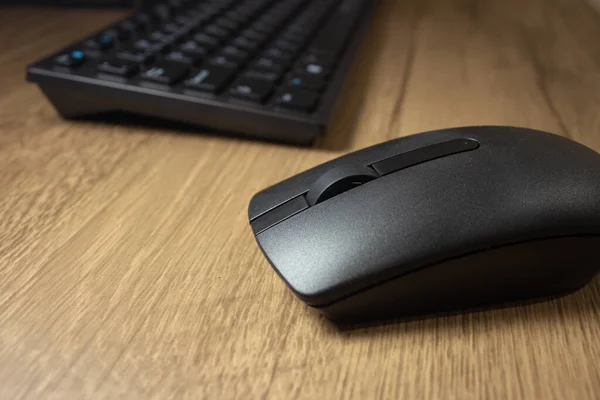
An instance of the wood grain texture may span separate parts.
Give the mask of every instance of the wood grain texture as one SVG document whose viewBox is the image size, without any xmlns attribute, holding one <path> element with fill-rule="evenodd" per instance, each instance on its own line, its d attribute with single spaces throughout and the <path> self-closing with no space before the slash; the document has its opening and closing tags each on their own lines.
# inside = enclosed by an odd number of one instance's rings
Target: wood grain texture
<svg viewBox="0 0 600 400">
<path fill-rule="evenodd" d="M 600 18 L 584 0 L 382 0 L 336 113 L 330 134 L 311 149 L 215 136 L 204 132 L 176 133 L 170 127 L 61 120 L 35 86 L 23 82 L 25 64 L 121 16 L 122 12 L 23 8 L 0 8 L 0 88 L 0 368 L 0 398 L 13 399 L 142 399 L 327 398 L 370 399 L 600 399 L 600 278 L 573 295 L 541 304 L 341 332 L 293 297 L 260 254 L 247 224 L 247 203 L 256 191 L 341 154 L 393 138 L 431 129 L 474 124 L 506 124 L 542 129 L 568 136 L 600 151 Z"/>
</svg>

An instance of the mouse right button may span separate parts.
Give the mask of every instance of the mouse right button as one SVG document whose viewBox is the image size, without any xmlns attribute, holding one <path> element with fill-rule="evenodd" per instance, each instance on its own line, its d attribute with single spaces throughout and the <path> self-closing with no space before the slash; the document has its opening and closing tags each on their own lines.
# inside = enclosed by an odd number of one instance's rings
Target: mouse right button
<svg viewBox="0 0 600 400">
<path fill-rule="evenodd" d="M 478 148 L 479 144 L 476 140 L 470 139 L 456 139 L 424 147 L 385 159 L 371 165 L 380 175 L 385 175 L 408 167 L 439 158 L 463 152 L 474 150 Z"/>
</svg>

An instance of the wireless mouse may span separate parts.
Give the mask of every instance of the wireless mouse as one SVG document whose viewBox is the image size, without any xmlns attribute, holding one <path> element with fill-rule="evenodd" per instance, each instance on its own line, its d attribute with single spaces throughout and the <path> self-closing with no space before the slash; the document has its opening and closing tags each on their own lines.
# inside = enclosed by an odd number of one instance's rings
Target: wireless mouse
<svg viewBox="0 0 600 400">
<path fill-rule="evenodd" d="M 346 155 L 308 170 L 262 191 L 253 197 L 249 206 L 250 224 L 258 244 L 268 261 L 297 297 L 338 323 L 355 323 L 473 309 L 553 296 L 570 292 L 587 284 L 600 269 L 600 155 L 591 149 L 563 137 L 535 130 L 510 127 L 481 126 L 439 130 L 393 140 Z"/>
</svg>

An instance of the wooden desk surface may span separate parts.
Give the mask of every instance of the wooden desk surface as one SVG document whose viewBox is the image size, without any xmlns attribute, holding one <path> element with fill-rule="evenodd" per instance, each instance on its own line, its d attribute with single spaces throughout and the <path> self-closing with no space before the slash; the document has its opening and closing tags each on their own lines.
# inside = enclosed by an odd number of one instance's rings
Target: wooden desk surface
<svg viewBox="0 0 600 400">
<path fill-rule="evenodd" d="M 82 399 L 86 398 L 231 399 L 235 398 L 362 399 L 378 398 L 401 399 L 587 399 L 600 397 L 600 278 L 576 294 L 543 304 L 340 332 L 293 297 L 260 254 L 247 224 L 246 207 L 254 192 L 338 155 L 392 138 L 437 128 L 477 124 L 506 124 L 536 128 L 563 134 L 600 151 L 600 19 L 590 7 L 576 0 L 383 0 L 362 50 L 329 135 L 312 149 L 210 135 L 177 133 L 169 127 L 62 121 L 36 87 L 23 81 L 25 64 L 123 15 L 114 11 L 14 8 L 0 9 L 0 267 L 0 398 Z"/>
</svg>

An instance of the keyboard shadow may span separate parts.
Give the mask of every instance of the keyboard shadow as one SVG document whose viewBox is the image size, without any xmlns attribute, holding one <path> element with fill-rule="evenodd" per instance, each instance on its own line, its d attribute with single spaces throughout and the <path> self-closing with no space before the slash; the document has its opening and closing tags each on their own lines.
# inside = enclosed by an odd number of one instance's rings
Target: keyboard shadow
<svg viewBox="0 0 600 400">
<path fill-rule="evenodd" d="M 165 134 L 171 134 L 202 137 L 217 137 L 234 140 L 254 141 L 266 143 L 275 143 L 279 145 L 290 146 L 298 146 L 290 143 L 276 141 L 272 139 L 258 137 L 240 133 L 215 129 L 215 128 L 170 120 L 152 116 L 147 116 L 121 111 L 111 111 L 78 118 L 76 120 L 131 128 L 148 129 L 148 133 Z"/>
</svg>

